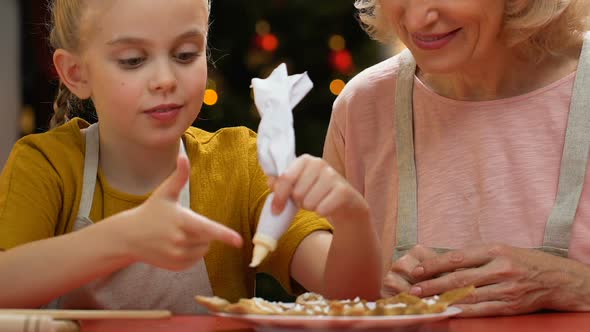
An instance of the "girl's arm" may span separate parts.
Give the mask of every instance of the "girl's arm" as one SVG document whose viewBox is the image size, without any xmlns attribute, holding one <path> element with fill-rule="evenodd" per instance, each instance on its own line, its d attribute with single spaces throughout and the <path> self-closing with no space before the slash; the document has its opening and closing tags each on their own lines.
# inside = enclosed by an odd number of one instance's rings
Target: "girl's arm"
<svg viewBox="0 0 590 332">
<path fill-rule="evenodd" d="M 125 254 L 126 249 L 122 246 L 117 234 L 111 231 L 110 221 L 105 220 L 98 224 L 73 233 L 48 239 L 28 243 L 0 253 L 0 283 L 2 287 L 2 294 L 0 298 L 0 307 L 7 308 L 33 308 L 42 306 L 55 298 L 92 280 L 106 275 L 131 263 L 131 258 Z M 111 219 L 121 218 L 117 216 Z"/>
<path fill-rule="evenodd" d="M 293 278 L 310 290 L 318 292 L 329 298 L 338 299 L 351 299 L 357 296 L 365 299 L 372 300 L 379 298 L 379 293 L 381 273 L 380 260 L 380 251 L 375 233 L 369 230 L 363 231 L 354 226 L 349 228 L 343 227 L 335 227 L 334 234 L 324 231 L 314 232 L 302 241 L 296 252 L 291 266 Z"/>
<path fill-rule="evenodd" d="M 272 210 L 276 213 L 283 209 L 287 199 L 291 197 L 298 206 L 327 217 L 334 227 L 333 235 L 328 232 L 314 232 L 303 240 L 296 251 L 291 266 L 292 276 L 307 289 L 320 293 L 329 298 L 340 299 L 353 298 L 357 296 L 367 299 L 378 299 L 381 282 L 381 252 L 376 232 L 370 218 L 368 205 L 362 196 L 341 176 L 322 159 L 308 156 L 302 156 L 296 160 L 284 174 L 272 181 L 272 187 L 275 193 Z"/>
<path fill-rule="evenodd" d="M 242 241 L 240 235 L 234 231 L 180 206 L 178 202 L 181 191 L 189 176 L 189 165 L 186 157 L 179 157 L 176 171 L 158 188 L 154 192 L 147 201 L 138 207 L 115 215 L 82 230 L 65 235 L 29 243 L 0 253 L 0 284 L 2 288 L 0 299 L 0 307 L 20 308 L 25 307 L 33 308 L 46 304 L 53 299 L 92 280 L 109 274 L 129 264 L 140 261 L 145 263 L 172 270 L 180 270 L 188 268 L 204 256 L 211 241 L 218 240 L 236 247 L 241 246 Z"/>
</svg>

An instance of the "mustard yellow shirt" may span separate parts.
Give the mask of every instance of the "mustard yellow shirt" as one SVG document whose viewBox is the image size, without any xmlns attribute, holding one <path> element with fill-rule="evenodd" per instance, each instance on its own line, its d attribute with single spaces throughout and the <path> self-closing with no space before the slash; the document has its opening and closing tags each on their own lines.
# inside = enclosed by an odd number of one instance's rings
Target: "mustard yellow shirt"
<svg viewBox="0 0 590 332">
<path fill-rule="evenodd" d="M 319 230 L 331 230 L 329 223 L 312 212 L 300 211 L 292 225 L 279 242 L 278 248 L 257 271 L 248 267 L 253 247 L 251 242 L 262 207 L 269 192 L 265 176 L 258 164 L 256 150 L 256 134 L 245 127 L 229 128 L 211 133 L 192 127 L 185 132 L 183 137 L 191 165 L 191 209 L 237 231 L 244 237 L 244 246 L 239 250 L 217 242 L 211 245 L 205 261 L 214 294 L 234 301 L 240 298 L 254 296 L 255 272 L 265 272 L 274 276 L 286 290 L 291 291 L 290 264 L 295 251 L 301 241 L 312 232 Z M 62 126 L 42 134 L 30 135 L 19 140 L 15 145 L 0 178 L 0 248 L 8 249 L 26 243 L 59 235 L 70 232 L 77 216 L 81 197 L 85 146 L 85 141 L 79 130 L 88 126 L 88 122 L 75 118 Z M 131 195 L 112 188 L 99 170 L 90 219 L 96 222 L 117 213 L 137 206 L 146 200 L 148 196 Z"/>
</svg>

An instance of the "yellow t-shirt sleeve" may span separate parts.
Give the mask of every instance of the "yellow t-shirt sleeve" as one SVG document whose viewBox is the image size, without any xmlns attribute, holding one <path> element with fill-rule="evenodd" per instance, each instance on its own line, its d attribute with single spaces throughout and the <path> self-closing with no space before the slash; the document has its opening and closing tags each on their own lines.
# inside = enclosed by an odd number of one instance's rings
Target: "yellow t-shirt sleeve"
<svg viewBox="0 0 590 332">
<path fill-rule="evenodd" d="M 323 230 L 332 231 L 332 227 L 327 220 L 312 212 L 300 210 L 295 217 L 293 222 L 290 227 L 278 242 L 277 249 L 266 258 L 257 271 L 270 274 L 276 279 L 286 291 L 292 294 L 294 293 L 291 275 L 291 263 L 294 255 L 299 245 L 303 239 L 313 232 Z M 266 199 L 270 192 L 267 183 L 267 178 L 260 167 L 257 158 L 256 143 L 254 134 L 250 143 L 249 163 L 250 175 L 250 219 L 252 223 L 251 229 L 255 232 L 260 215 Z"/>
<path fill-rule="evenodd" d="M 278 243 L 277 249 L 272 253 L 269 256 L 261 266 L 259 272 L 271 274 L 289 294 L 296 294 L 293 283 L 294 281 L 291 277 L 291 265 L 293 257 L 299 245 L 303 239 L 313 232 L 323 230 L 328 231 L 332 231 L 332 227 L 326 219 L 321 218 L 315 213 L 303 210 L 301 209 L 294 219 L 293 223 L 287 231 L 281 238 Z"/>
<path fill-rule="evenodd" d="M 56 224 L 58 220 L 62 205 L 62 195 L 63 187 L 59 177 L 43 153 L 25 139 L 16 143 L 0 176 L 0 248 L 7 249 L 26 243 L 51 237 L 55 235 Z"/>
</svg>

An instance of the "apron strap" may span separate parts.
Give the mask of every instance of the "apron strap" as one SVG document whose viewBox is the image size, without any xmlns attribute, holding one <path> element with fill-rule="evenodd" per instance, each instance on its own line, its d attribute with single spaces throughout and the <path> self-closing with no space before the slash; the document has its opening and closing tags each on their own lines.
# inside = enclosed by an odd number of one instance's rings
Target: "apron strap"
<svg viewBox="0 0 590 332">
<path fill-rule="evenodd" d="M 98 122 L 89 126 L 86 131 L 85 143 L 85 159 L 83 175 L 83 183 L 82 194 L 78 214 L 78 218 L 82 218 L 89 219 L 95 189 L 99 158 L 99 131 Z"/>
<path fill-rule="evenodd" d="M 186 183 L 181 192 L 180 197 L 180 202 L 181 206 L 185 208 L 190 209 L 190 176 L 189 179 Z M 181 140 L 179 146 L 179 155 L 183 155 L 188 157 L 184 144 L 184 143 L 181 138 Z"/>
<path fill-rule="evenodd" d="M 214 295 L 204 259 L 201 259 L 188 269 L 181 271 L 170 271 L 152 266 L 145 263 L 135 263 L 114 272 L 107 276 L 92 281 L 54 300 L 46 307 L 54 309 L 76 309 L 80 308 L 97 309 L 148 309 L 156 307 L 166 308 L 178 314 L 188 314 L 203 313 L 207 312 L 192 299 L 186 297 L 187 294 L 210 296 Z M 84 173 L 84 184 L 80 209 L 80 215 L 88 216 L 90 212 L 97 176 L 99 153 L 99 132 L 97 124 L 89 127 L 86 133 L 86 149 Z M 180 201 L 183 207 L 190 208 L 190 188 L 188 182 L 181 192 Z M 76 221 L 74 231 L 93 224 L 88 218 L 79 217 Z M 179 153 L 186 155 L 185 147 L 181 139 Z"/>
<path fill-rule="evenodd" d="M 408 250 L 416 244 L 418 239 L 417 234 L 417 179 L 415 161 L 413 125 L 413 89 L 416 64 L 410 51 L 407 49 L 400 54 L 400 67 L 397 79 L 395 101 L 396 105 L 395 112 L 396 144 L 396 148 L 398 175 L 398 202 L 396 232 L 396 246 L 399 246 L 394 251 L 394 260 L 396 257 L 398 250 Z"/>
<path fill-rule="evenodd" d="M 546 227 L 543 246 L 559 250 L 568 249 L 572 226 L 579 203 L 586 173 L 590 143 L 590 34 L 586 32 L 577 70 L 566 131 L 564 148 L 561 163 L 557 196 Z"/>
<path fill-rule="evenodd" d="M 590 92 L 590 57 L 590 32 L 585 34 L 583 46 L 577 70 L 569 113 L 562 159 L 561 163 L 557 196 L 546 226 L 543 244 L 539 249 L 558 256 L 567 257 L 572 227 L 584 184 L 590 147 Z M 393 253 L 393 260 L 397 259 L 418 242 L 417 199 L 417 177 L 416 173 L 413 130 L 412 106 L 414 79 L 416 64 L 410 51 L 406 49 L 400 55 L 400 68 L 397 79 L 395 109 L 398 179 L 398 204 L 396 234 L 396 246 Z M 433 248 L 442 251 L 449 249 Z"/>
</svg>

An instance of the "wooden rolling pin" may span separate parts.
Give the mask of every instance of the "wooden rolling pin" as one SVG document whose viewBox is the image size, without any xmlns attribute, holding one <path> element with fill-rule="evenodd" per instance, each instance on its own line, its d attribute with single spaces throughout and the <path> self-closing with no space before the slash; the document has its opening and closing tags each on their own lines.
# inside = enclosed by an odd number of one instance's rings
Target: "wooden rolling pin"
<svg viewBox="0 0 590 332">
<path fill-rule="evenodd" d="M 45 309 L 0 309 L 0 315 L 6 314 L 25 315 L 38 315 L 50 317 L 54 319 L 73 320 L 104 319 L 154 319 L 167 318 L 171 316 L 171 312 L 167 310 L 77 310 Z"/>
<path fill-rule="evenodd" d="M 156 319 L 167 318 L 171 316 L 171 312 L 166 310 L 74 310 L 30 309 L 0 309 L 0 332 L 79 332 L 80 328 L 75 320 L 112 319 Z"/>
<path fill-rule="evenodd" d="M 68 320 L 54 320 L 52 317 L 44 315 L 30 315 L 8 314 L 0 314 L 0 331 L 5 332 L 80 332 L 80 327 L 76 322 Z"/>
</svg>

